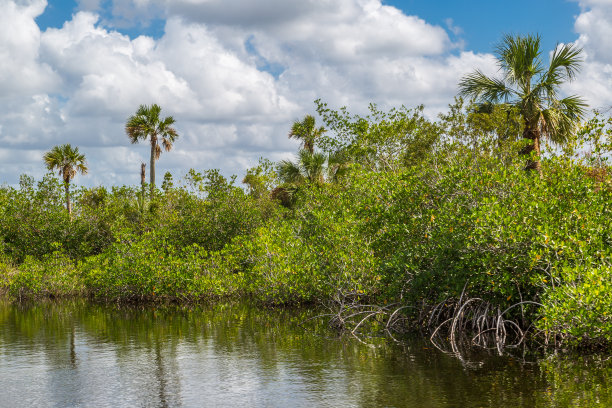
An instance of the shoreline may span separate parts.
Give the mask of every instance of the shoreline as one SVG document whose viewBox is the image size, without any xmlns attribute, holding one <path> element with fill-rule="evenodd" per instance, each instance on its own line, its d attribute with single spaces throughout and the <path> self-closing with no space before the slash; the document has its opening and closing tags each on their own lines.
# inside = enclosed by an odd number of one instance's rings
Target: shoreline
<svg viewBox="0 0 612 408">
<path fill-rule="evenodd" d="M 390 341 L 398 342 L 397 336 L 416 336 L 429 343 L 442 352 L 453 355 L 461 356 L 461 354 L 482 351 L 493 352 L 512 355 L 511 351 L 519 345 L 530 353 L 573 353 L 584 356 L 609 353 L 612 349 L 612 344 L 591 343 L 587 342 L 570 344 L 562 342 L 548 342 L 556 335 L 550 335 L 543 338 L 541 333 L 525 332 L 520 344 L 496 344 L 495 335 L 488 335 L 489 346 L 474 343 L 473 339 L 482 335 L 468 330 L 452 333 L 438 330 L 442 325 L 432 333 L 432 328 L 426 329 L 424 321 L 410 320 L 410 324 L 405 324 L 395 333 L 389 330 L 373 329 L 369 326 L 363 324 L 366 319 L 359 319 L 359 325 L 338 324 L 338 317 L 343 313 L 340 311 L 336 313 L 324 313 L 314 318 L 328 318 L 326 326 L 340 335 L 352 337 L 363 343 L 362 338 L 383 337 Z M 314 302 L 306 303 L 275 303 L 266 302 L 247 296 L 237 298 L 230 296 L 187 300 L 178 298 L 118 299 L 113 300 L 98 298 L 81 294 L 49 295 L 20 299 L 12 297 L 7 288 L 0 288 L 0 301 L 23 305 L 36 305 L 51 302 L 55 304 L 74 301 L 117 308 L 150 308 L 154 310 L 160 308 L 175 308 L 181 310 L 195 308 L 209 308 L 221 305 L 248 305 L 262 311 L 269 310 L 277 311 L 286 310 L 329 311 L 329 307 Z M 389 325 L 389 321 L 379 321 L 375 324 Z M 361 315 L 361 312 L 347 308 L 353 314 Z M 362 325 L 366 330 L 355 333 Z M 410 306 L 406 305 L 395 309 L 396 311 Z M 368 308 L 376 307 L 383 308 L 369 304 Z M 396 312 L 390 318 L 396 317 Z"/>
</svg>

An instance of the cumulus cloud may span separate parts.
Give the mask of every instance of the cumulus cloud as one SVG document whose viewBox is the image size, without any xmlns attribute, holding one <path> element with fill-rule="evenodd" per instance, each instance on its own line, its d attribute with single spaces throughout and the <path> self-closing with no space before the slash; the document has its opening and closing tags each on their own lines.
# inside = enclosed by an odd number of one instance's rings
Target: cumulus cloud
<svg viewBox="0 0 612 408">
<path fill-rule="evenodd" d="M 40 31 L 34 20 L 38 16 L 43 12 L 47 1 L 41 0 L 37 1 L 16 3 L 3 1 L 0 5 L 0 98 L 52 91 L 56 86 L 56 78 L 51 67 L 39 60 Z"/>
<path fill-rule="evenodd" d="M 287 157 L 297 146 L 285 136 L 293 120 L 313 111 L 313 100 L 320 97 L 334 107 L 348 106 L 351 111 L 363 112 L 371 101 L 386 106 L 427 104 L 432 115 L 445 108 L 455 94 L 458 77 L 476 67 L 492 73 L 496 69 L 491 56 L 460 50 L 444 29 L 375 0 L 264 0 L 256 2 L 249 0 L 80 0 L 78 10 L 63 26 L 41 32 L 35 21 L 47 3 L 42 0 L 0 0 L 0 49 L 1 63 L 0 84 L 2 109 L 0 115 L 1 160 L 11 156 L 16 165 L 0 167 L 0 180 L 16 183 L 20 172 L 44 173 L 41 154 L 55 144 L 70 142 L 81 146 L 90 161 L 91 175 L 79 180 L 84 184 L 138 183 L 139 164 L 148 160 L 147 144 L 131 146 L 123 130 L 124 122 L 142 104 L 160 103 L 164 115 L 174 115 L 180 136 L 172 153 L 164 153 L 157 166 L 160 173 L 169 170 L 182 175 L 191 167 L 198 169 L 220 168 L 227 174 L 242 173 L 262 155 L 274 160 Z M 110 28 L 130 25 L 139 26 L 156 17 L 166 21 L 162 37 L 129 37 Z M 19 60 L 17 68 L 5 62 Z"/>
<path fill-rule="evenodd" d="M 585 59 L 582 70 L 577 80 L 567 88 L 572 92 L 585 96 L 592 108 L 599 109 L 612 107 L 612 50 L 609 45 L 609 38 L 612 38 L 612 0 L 580 0 L 581 12 L 577 17 L 575 23 L 575 29 L 579 36 L 577 44 L 582 47 Z"/>
</svg>

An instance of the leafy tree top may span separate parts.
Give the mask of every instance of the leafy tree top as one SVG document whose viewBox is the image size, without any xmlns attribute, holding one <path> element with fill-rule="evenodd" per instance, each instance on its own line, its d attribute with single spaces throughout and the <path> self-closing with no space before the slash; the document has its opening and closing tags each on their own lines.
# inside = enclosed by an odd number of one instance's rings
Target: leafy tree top
<svg viewBox="0 0 612 408">
<path fill-rule="evenodd" d="M 158 138 L 161 138 L 161 144 L 166 151 L 170 151 L 175 141 L 178 137 L 178 132 L 171 126 L 176 122 L 172 116 L 168 116 L 164 118 L 160 118 L 161 108 L 158 104 L 154 104 L 149 106 L 141 104 L 135 115 L 129 117 L 125 126 L 125 130 L 128 137 L 133 144 L 137 143 L 141 140 L 145 140 L 149 138 L 150 142 L 155 148 L 155 158 L 158 159 L 161 153 L 161 148 L 158 142 Z"/>
<path fill-rule="evenodd" d="M 63 178 L 64 182 L 68 183 L 75 177 L 77 173 L 87 174 L 88 170 L 84 154 L 80 153 L 78 147 L 73 147 L 69 144 L 65 144 L 61 145 L 55 146 L 42 157 L 47 167 L 50 170 L 58 170 L 59 175 Z"/>
<path fill-rule="evenodd" d="M 574 44 L 558 44 L 551 54 L 548 66 L 542 61 L 541 39 L 539 35 L 516 36 L 506 35 L 494 51 L 502 77 L 487 77 L 480 69 L 463 77 L 459 84 L 460 94 L 485 103 L 504 104 L 518 108 L 525 124 L 524 137 L 537 140 L 543 135 L 556 143 L 564 143 L 573 132 L 585 112 L 586 104 L 583 99 L 575 95 L 560 98 L 560 85 L 575 79 L 582 62 L 581 49 Z"/>
</svg>

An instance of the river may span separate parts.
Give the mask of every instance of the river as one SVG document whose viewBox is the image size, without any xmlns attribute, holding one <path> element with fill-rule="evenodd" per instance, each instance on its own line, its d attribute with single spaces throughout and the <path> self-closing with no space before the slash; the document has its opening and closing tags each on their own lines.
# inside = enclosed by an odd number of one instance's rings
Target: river
<svg viewBox="0 0 612 408">
<path fill-rule="evenodd" d="M 426 339 L 404 337 L 400 343 L 378 338 L 364 344 L 348 336 L 339 336 L 317 319 L 306 321 L 314 312 L 305 310 L 264 309 L 241 304 L 189 308 L 171 307 L 132 307 L 92 304 L 80 301 L 45 302 L 22 306 L 0 301 L 0 407 L 418 407 L 422 408 L 455 407 L 612 407 L 612 360 L 602 356 L 553 355 L 537 357 L 497 356 L 491 352 L 474 353 L 462 359 L 437 351 Z"/>
</svg>

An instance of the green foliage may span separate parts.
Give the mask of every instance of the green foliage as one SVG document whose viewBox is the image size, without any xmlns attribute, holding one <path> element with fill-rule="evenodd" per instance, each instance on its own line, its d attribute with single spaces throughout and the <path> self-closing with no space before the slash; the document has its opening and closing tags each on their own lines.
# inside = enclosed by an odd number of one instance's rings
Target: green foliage
<svg viewBox="0 0 612 408">
<path fill-rule="evenodd" d="M 181 249 L 177 248 L 164 236 L 155 231 L 139 236 L 127 233 L 118 235 L 117 240 L 102 253 L 94 257 L 88 258 L 82 265 L 86 287 L 92 297 L 110 300 L 143 300 L 166 299 L 186 301 L 202 298 L 224 295 L 228 288 L 225 277 L 215 263 L 216 257 L 208 257 L 208 252 L 195 244 Z"/>
<path fill-rule="evenodd" d="M 71 248 L 67 252 L 71 255 L 77 254 L 83 241 L 74 232 L 79 230 L 79 225 L 70 223 L 69 216 L 63 207 L 63 188 L 61 182 L 51 174 L 47 174 L 36 186 L 32 179 L 26 177 L 22 178 L 20 188 L 0 187 L 0 235 L 2 239 L 5 253 L 18 262 L 22 262 L 27 255 L 39 257 L 52 252 L 60 245 Z"/>
<path fill-rule="evenodd" d="M 323 190 L 314 187 L 301 192 L 301 200 L 309 204 L 297 209 L 293 221 L 284 221 L 258 230 L 253 238 L 237 240 L 231 245 L 241 257 L 241 264 L 250 293 L 260 299 L 277 303 L 309 303 L 342 298 L 347 296 L 368 298 L 374 296 L 376 283 L 380 277 L 376 276 L 377 263 L 372 250 L 359 232 L 360 220 L 355 218 L 353 213 L 345 212 L 347 196 L 334 187 Z"/>
<path fill-rule="evenodd" d="M 542 311 L 545 318 L 540 321 L 540 326 L 554 336 L 558 336 L 575 344 L 598 346 L 612 343 L 612 266 L 608 260 L 608 265 L 598 266 L 590 264 L 575 266 L 564 266 L 555 270 L 552 274 L 552 279 L 558 281 L 556 285 L 547 287 L 544 297 L 544 307 Z"/>
<path fill-rule="evenodd" d="M 44 256 L 39 260 L 29 256 L 23 262 L 18 269 L 12 268 L 6 264 L 2 267 L 12 269 L 7 271 L 5 284 L 11 296 L 20 300 L 33 298 L 63 296 L 74 296 L 83 293 L 83 286 L 80 274 L 73 261 L 59 250 Z"/>
<path fill-rule="evenodd" d="M 268 194 L 278 183 L 278 179 L 274 164 L 270 161 L 260 157 L 259 164 L 255 167 L 247 170 L 246 174 L 242 181 L 242 182 L 248 186 L 248 194 L 256 198 L 261 198 Z"/>
<path fill-rule="evenodd" d="M 173 178 L 171 173 L 169 172 L 164 173 L 164 177 L 162 185 L 162 190 L 167 193 L 168 191 L 174 187 Z"/>
<path fill-rule="evenodd" d="M 324 151 L 335 153 L 343 152 L 348 161 L 358 163 L 372 170 L 392 171 L 400 168 L 404 165 L 412 165 L 417 164 L 429 155 L 440 135 L 441 131 L 438 125 L 427 120 L 423 115 L 423 105 L 413 110 L 403 107 L 385 112 L 372 103 L 369 107 L 370 113 L 364 117 L 357 115 L 351 115 L 345 107 L 335 111 L 329 108 L 326 103 L 316 100 L 317 112 L 322 117 L 325 124 L 335 134 L 321 137 L 320 145 Z"/>
<path fill-rule="evenodd" d="M 591 177 L 600 182 L 610 184 L 612 179 L 612 171 L 610 162 L 612 155 L 612 115 L 605 120 L 599 112 L 595 111 L 595 115 L 583 125 L 566 154 L 579 153 L 583 153 L 582 161 Z"/>
</svg>

